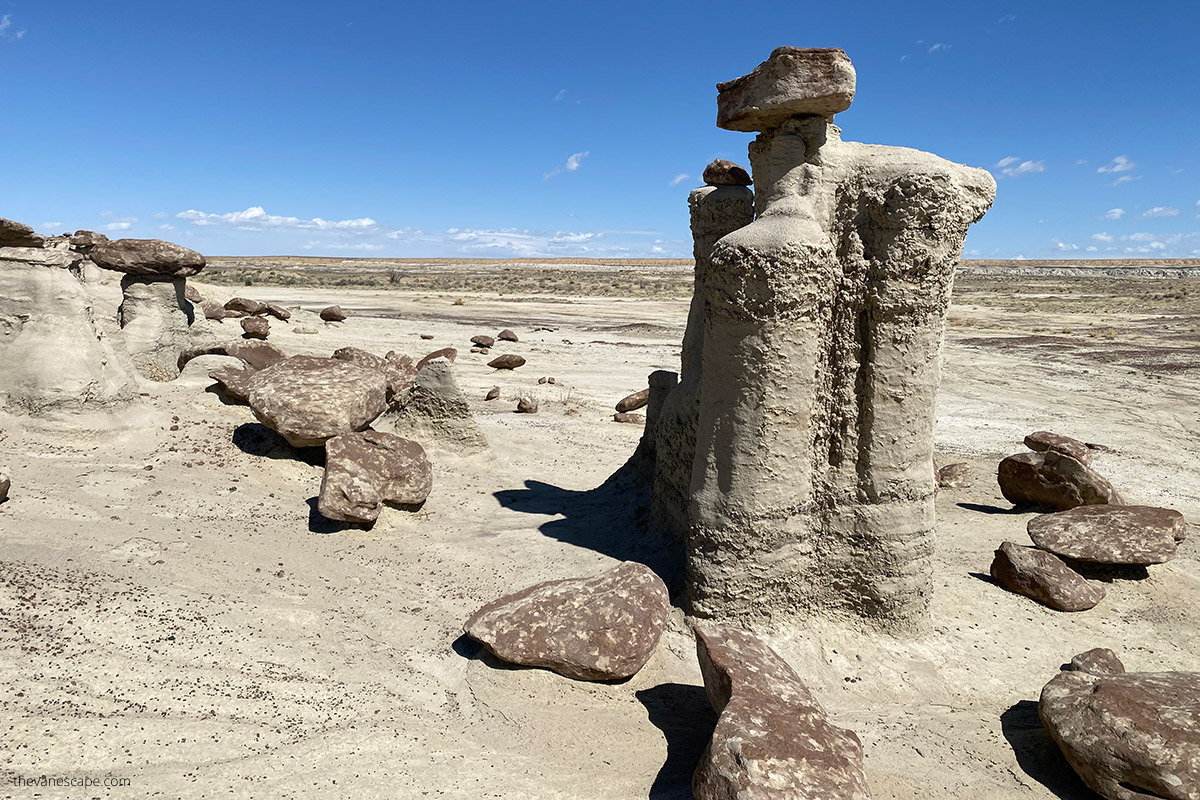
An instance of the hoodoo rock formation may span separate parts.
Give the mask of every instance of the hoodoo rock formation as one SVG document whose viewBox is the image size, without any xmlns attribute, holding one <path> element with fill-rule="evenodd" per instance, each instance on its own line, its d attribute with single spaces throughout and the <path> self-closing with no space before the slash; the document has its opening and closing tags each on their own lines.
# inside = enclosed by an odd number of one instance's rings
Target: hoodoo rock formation
<svg viewBox="0 0 1200 800">
<path fill-rule="evenodd" d="M 718 86 L 718 126 L 760 133 L 749 149 L 755 188 L 753 218 L 744 186 L 704 187 L 689 198 L 696 251 L 696 291 L 684 340 L 681 382 L 666 400 L 657 427 L 654 518 L 674 530 L 686 529 L 687 603 L 695 615 L 754 622 L 832 611 L 866 616 L 884 627 L 910 627 L 925 616 L 931 589 L 931 534 L 934 527 L 932 445 L 934 402 L 940 378 L 940 346 L 955 268 L 969 226 L 981 218 L 994 200 L 995 182 L 988 173 L 912 149 L 844 142 L 831 116 L 848 107 L 854 95 L 855 71 L 842 51 L 783 47 L 747 76 Z"/>
</svg>

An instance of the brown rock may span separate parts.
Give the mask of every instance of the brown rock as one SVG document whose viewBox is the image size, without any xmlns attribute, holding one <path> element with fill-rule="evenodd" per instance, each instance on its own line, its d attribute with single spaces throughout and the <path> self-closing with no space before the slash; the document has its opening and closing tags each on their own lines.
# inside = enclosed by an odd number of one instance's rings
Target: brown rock
<svg viewBox="0 0 1200 800">
<path fill-rule="evenodd" d="M 320 446 L 333 436 L 364 429 L 387 408 L 387 385 L 383 374 L 346 361 L 308 356 L 296 356 L 257 372 L 250 380 L 248 401 L 252 411 L 261 423 L 283 435 L 295 447 Z"/>
<path fill-rule="evenodd" d="M 71 248 L 84 253 L 89 253 L 93 247 L 110 241 L 106 235 L 97 232 L 86 230 L 77 230 L 68 240 Z"/>
<path fill-rule="evenodd" d="M 270 303 L 264 303 L 263 313 L 270 315 L 281 321 L 288 321 L 291 317 L 291 312 L 278 304 Z"/>
<path fill-rule="evenodd" d="M 610 680 L 627 678 L 638 672 L 650 658 L 665 628 L 669 611 L 669 594 L 661 579 L 645 565 L 625 561 L 613 569 L 595 578 L 579 578 L 541 583 L 491 602 L 472 615 L 464 626 L 465 633 L 482 644 L 498 658 L 512 663 L 549 669 L 576 680 Z"/>
<path fill-rule="evenodd" d="M 1149 800 L 1157 797 L 1172 800 L 1195 800 L 1200 797 L 1200 672 L 1177 672 L 1096 674 L 1080 671 L 1062 671 L 1042 689 L 1038 715 L 1072 767 L 1091 789 L 1112 800 Z"/>
<path fill-rule="evenodd" d="M 518 342 L 519 340 L 515 332 L 509 329 L 505 329 L 498 334 L 496 338 L 503 341 L 514 342 Z"/>
<path fill-rule="evenodd" d="M 340 322 L 346 320 L 347 314 L 337 305 L 323 308 L 319 313 L 320 318 L 327 322 Z"/>
<path fill-rule="evenodd" d="M 484 335 L 479 335 L 472 337 L 471 342 L 479 347 L 490 348 L 494 346 L 495 340 L 493 337 Z"/>
<path fill-rule="evenodd" d="M 236 340 L 223 345 L 224 354 L 240 359 L 249 368 L 255 370 L 265 369 L 286 360 L 286 356 L 277 346 L 264 341 L 252 341 Z"/>
<path fill-rule="evenodd" d="M 716 186 L 722 185 L 749 186 L 754 182 L 746 169 L 731 161 L 718 158 L 707 165 L 703 172 L 702 179 L 705 184 Z"/>
<path fill-rule="evenodd" d="M 486 394 L 484 398 L 485 401 L 490 401 L 499 398 L 501 392 L 500 387 L 496 386 L 490 389 Z"/>
<path fill-rule="evenodd" d="M 964 488 L 971 485 L 971 469 L 968 463 L 961 462 L 947 465 L 937 470 L 936 479 L 939 488 Z"/>
<path fill-rule="evenodd" d="M 262 302 L 246 298 L 238 297 L 234 297 L 225 303 L 224 307 L 226 311 L 236 315 L 255 315 L 264 313 L 266 309 L 266 305 Z"/>
<path fill-rule="evenodd" d="M 210 300 L 201 302 L 201 308 L 202 312 L 207 319 L 219 321 L 237 315 L 229 313 L 220 303 Z"/>
<path fill-rule="evenodd" d="M 1187 524 L 1182 514 L 1174 510 L 1144 506 L 1125 506 L 1091 505 L 1036 517 L 1027 524 L 1028 534 L 1038 547 L 1066 558 L 1087 563 L 1123 565 L 1146 565 L 1164 563 L 1174 557 L 1178 542 L 1185 537 Z"/>
<path fill-rule="evenodd" d="M 423 340 L 431 340 L 435 337 L 431 334 L 420 334 L 420 338 Z"/>
<path fill-rule="evenodd" d="M 470 350 L 471 353 L 479 354 L 483 354 L 485 355 L 489 353 L 489 349 L 480 347 L 472 347 Z"/>
<path fill-rule="evenodd" d="M 646 419 L 644 415 L 633 413 L 618 412 L 614 414 L 614 421 L 619 423 L 638 424 L 644 425 Z"/>
<path fill-rule="evenodd" d="M 639 409 L 647 405 L 649 397 L 649 388 L 646 388 L 625 397 L 616 404 L 616 410 L 623 413 Z"/>
<path fill-rule="evenodd" d="M 547 382 L 552 385 L 556 384 L 556 378 L 554 377 L 547 377 Z"/>
<path fill-rule="evenodd" d="M 800 115 L 816 115 L 828 118 L 849 108 L 854 97 L 856 77 L 853 66 L 843 50 L 785 47 L 776 48 L 767 59 L 747 75 L 719 84 L 717 126 L 729 130 L 756 132 L 778 127 L 790 118 Z"/>
<path fill-rule="evenodd" d="M 523 366 L 526 362 L 525 358 L 517 355 L 508 354 L 504 354 L 490 361 L 487 366 L 497 369 L 504 369 L 511 370 Z"/>
<path fill-rule="evenodd" d="M 359 433 L 344 433 L 326 441 L 326 467 L 318 499 L 318 510 L 326 518 L 347 522 L 369 524 L 376 521 L 384 504 L 399 506 L 418 506 L 424 503 L 432 489 L 432 468 L 423 448 L 416 442 L 387 433 L 367 431 Z"/>
<path fill-rule="evenodd" d="M 0 247 L 18 247 L 41 248 L 45 245 L 45 237 L 37 233 L 28 225 L 4 218 L 0 218 Z"/>
<path fill-rule="evenodd" d="M 1038 431 L 1027 435 L 1024 439 L 1024 444 L 1033 451 L 1042 452 L 1050 450 L 1072 457 L 1084 465 L 1090 465 L 1093 455 L 1092 450 L 1083 442 L 1064 436 L 1047 431 Z"/>
<path fill-rule="evenodd" d="M 708 698 L 720 716 L 708 746 L 693 776 L 692 785 L 695 800 L 731 800 L 738 798 L 761 800 L 869 800 L 861 742 L 853 732 L 831 724 L 820 704 L 789 665 L 757 637 L 741 629 L 712 623 L 695 626 L 698 656 Z"/>
<path fill-rule="evenodd" d="M 185 278 L 196 274 L 202 270 L 206 263 L 204 256 L 197 252 L 173 243 L 155 239 L 122 239 L 114 241 L 101 243 L 93 247 L 89 255 L 90 259 L 102 268 L 134 275 L 155 275 Z"/>
<path fill-rule="evenodd" d="M 539 405 L 536 397 L 526 395 L 520 398 L 516 409 L 518 413 L 537 413 Z"/>
<path fill-rule="evenodd" d="M 451 362 L 455 361 L 458 351 L 452 347 L 447 347 L 430 353 L 418 361 L 416 365 L 417 372 L 428 363 L 438 358 L 444 358 Z"/>
<path fill-rule="evenodd" d="M 1016 506 L 1039 505 L 1064 510 L 1083 505 L 1107 504 L 1120 505 L 1123 501 L 1108 481 L 1089 467 L 1075 459 L 1052 450 L 1042 452 L 1022 453 L 1010 456 L 1001 461 L 998 470 L 998 482 L 1003 496 Z"/>
<path fill-rule="evenodd" d="M 249 316 L 241 319 L 241 326 L 247 338 L 262 339 L 266 339 L 269 334 L 269 324 L 267 320 L 260 316 Z"/>
<path fill-rule="evenodd" d="M 204 299 L 198 289 L 192 284 L 189 283 L 185 285 L 185 298 L 194 304 L 198 305 L 204 302 Z"/>
<path fill-rule="evenodd" d="M 1070 669 L 1097 675 L 1113 675 L 1125 673 L 1125 667 L 1118 657 L 1112 650 L 1105 648 L 1095 648 L 1073 657 L 1070 663 Z"/>
<path fill-rule="evenodd" d="M 539 377 L 538 382 L 539 385 L 547 384 L 547 377 L 542 376 L 544 377 Z"/>
<path fill-rule="evenodd" d="M 1090 609 L 1103 599 L 1106 592 L 1102 586 L 1088 581 L 1051 553 L 1028 547 L 1022 547 L 1012 542 L 1004 542 L 996 552 L 990 571 L 994 580 L 1005 589 L 1026 596 L 1055 610 L 1071 612 Z"/>
<path fill-rule="evenodd" d="M 249 380 L 255 374 L 256 370 L 248 368 L 230 367 L 224 367 L 210 372 L 209 377 L 216 382 L 219 390 L 229 399 L 241 403 L 247 403 L 249 391 Z"/>
<path fill-rule="evenodd" d="M 332 353 L 332 358 L 347 361 L 382 374 L 387 382 L 389 399 L 409 388 L 418 370 L 409 357 L 397 354 L 392 350 L 383 358 L 355 347 L 343 347 Z"/>
<path fill-rule="evenodd" d="M 0 473 L 0 503 L 6 501 L 11 487 L 11 480 L 7 474 Z"/>
</svg>

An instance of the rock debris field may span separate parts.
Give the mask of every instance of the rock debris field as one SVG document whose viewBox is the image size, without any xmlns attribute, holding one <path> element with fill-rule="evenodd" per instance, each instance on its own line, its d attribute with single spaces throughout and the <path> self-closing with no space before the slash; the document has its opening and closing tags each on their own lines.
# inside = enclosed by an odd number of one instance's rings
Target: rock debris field
<svg viewBox="0 0 1200 800">
<path fill-rule="evenodd" d="M 719 86 L 718 125 L 755 134 L 749 167 L 714 160 L 689 202 L 696 253 L 694 299 L 244 286 L 207 282 L 205 256 L 170 242 L 108 239 L 90 231 L 51 237 L 0 219 L 0 662 L 5 797 L 58 796 L 12 785 L 12 777 L 128 777 L 129 787 L 88 790 L 110 797 L 815 798 L 1200 798 L 1200 402 L 1200 369 L 1157 372 L 1015 344 L 1087 320 L 953 291 L 962 237 L 995 196 L 988 175 L 917 151 L 845 142 L 832 118 L 853 102 L 855 71 L 842 51 L 780 48 L 750 74 Z M 1200 315 L 1134 309 L 1103 319 L 1125 349 L 1160 347 L 1144 330 L 1197 330 Z"/>
</svg>

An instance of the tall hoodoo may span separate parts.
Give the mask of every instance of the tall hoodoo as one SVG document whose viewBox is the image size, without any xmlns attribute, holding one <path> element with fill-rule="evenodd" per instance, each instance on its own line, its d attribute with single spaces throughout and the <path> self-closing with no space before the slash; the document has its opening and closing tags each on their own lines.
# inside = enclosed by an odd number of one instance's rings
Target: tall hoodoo
<svg viewBox="0 0 1200 800">
<path fill-rule="evenodd" d="M 709 212 L 724 187 L 691 198 L 697 257 L 696 299 L 689 321 L 681 382 L 668 398 L 659 424 L 655 500 L 687 515 L 687 599 L 693 614 L 752 623 L 802 617 L 815 612 L 843 612 L 869 618 L 886 628 L 912 627 L 926 614 L 931 587 L 930 559 L 933 525 L 932 434 L 942 335 L 956 265 L 969 226 L 981 218 L 994 200 L 995 182 L 985 170 L 961 166 L 918 150 L 844 142 L 831 119 L 853 101 L 856 73 L 842 50 L 781 47 L 750 74 L 718 86 L 718 126 L 760 133 L 749 148 L 755 189 L 753 222 L 731 211 Z M 687 408 L 696 408 L 694 457 L 683 447 L 663 447 L 663 435 Z M 658 486 L 675 484 L 681 472 L 691 475 L 687 495 L 676 500 Z M 714 243 L 706 214 L 729 224 Z"/>
</svg>

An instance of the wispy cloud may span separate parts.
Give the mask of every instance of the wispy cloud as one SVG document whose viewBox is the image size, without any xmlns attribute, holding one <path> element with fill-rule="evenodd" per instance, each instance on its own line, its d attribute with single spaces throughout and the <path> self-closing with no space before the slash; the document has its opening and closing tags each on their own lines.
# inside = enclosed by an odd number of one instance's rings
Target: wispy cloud
<svg viewBox="0 0 1200 800">
<path fill-rule="evenodd" d="M 0 19 L 0 39 L 13 40 L 19 40 L 23 38 L 26 32 L 25 30 L 13 30 L 12 25 L 11 14 L 5 14 Z"/>
<path fill-rule="evenodd" d="M 686 173 L 679 173 L 669 182 L 669 186 L 676 186 L 689 177 L 691 177 Z"/>
<path fill-rule="evenodd" d="M 1127 182 L 1129 182 L 1141 179 L 1141 176 L 1125 175 L 1121 175 L 1113 182 L 1113 186 L 1117 186 Z"/>
<path fill-rule="evenodd" d="M 177 213 L 176 217 L 197 226 L 229 225 L 241 230 L 257 230 L 287 228 L 305 230 L 337 231 L 346 232 L 368 232 L 378 230 L 378 223 L 369 217 L 343 220 L 326 220 L 321 218 L 303 219 L 292 216 L 282 216 L 267 214 L 263 207 L 256 206 L 240 211 L 221 214 L 204 212 L 192 209 Z"/>
<path fill-rule="evenodd" d="M 309 250 L 324 250 L 359 251 L 375 252 L 384 249 L 384 245 L 380 244 L 365 242 L 349 243 L 337 242 L 310 241 L 304 245 L 304 249 Z"/>
<path fill-rule="evenodd" d="M 565 164 L 560 167 L 556 167 L 551 171 L 545 174 L 543 178 L 548 179 L 557 175 L 564 171 L 570 172 L 577 171 L 582 164 L 583 159 L 589 155 L 591 151 L 580 151 L 569 156 Z"/>
<path fill-rule="evenodd" d="M 138 217 L 125 217 L 107 224 L 100 227 L 100 230 L 111 232 L 121 232 L 130 230 L 138 221 Z M 112 212 L 105 212 L 100 215 L 109 218 L 115 216 Z"/>
<path fill-rule="evenodd" d="M 1112 208 L 1103 215 L 1104 219 L 1111 220 L 1118 220 L 1125 215 L 1125 210 L 1121 208 Z"/>
<path fill-rule="evenodd" d="M 1128 171 L 1135 168 L 1136 163 L 1130 160 L 1124 155 L 1118 155 L 1109 164 L 1102 166 L 1097 169 L 1097 173 L 1116 173 Z"/>
<path fill-rule="evenodd" d="M 564 98 L 568 92 L 566 88 L 559 90 L 553 98 L 553 102 L 558 102 L 564 99 Z"/>
<path fill-rule="evenodd" d="M 1000 170 L 1000 176 L 1011 177 L 1016 177 L 1023 174 L 1038 173 L 1045 171 L 1045 162 L 1041 160 L 1037 161 L 1029 160 L 1022 161 L 1018 156 L 1009 156 L 1001 159 L 995 166 Z"/>
<path fill-rule="evenodd" d="M 1066 243 L 1059 241 L 1054 241 L 1055 248 L 1060 251 L 1074 251 L 1079 249 L 1078 244 Z"/>
<path fill-rule="evenodd" d="M 57 230 L 63 227 L 64 223 L 55 221 L 45 222 L 40 223 L 40 229 L 45 230 Z"/>
<path fill-rule="evenodd" d="M 1114 237 L 1106 232 L 1092 234 L 1091 238 L 1097 241 L 1106 243 L 1110 243 L 1114 241 Z"/>
<path fill-rule="evenodd" d="M 950 49 L 952 45 L 945 43 L 937 42 L 928 49 L 928 53 L 933 53 Z"/>
<path fill-rule="evenodd" d="M 1171 207 L 1156 206 L 1145 211 L 1140 217 L 1145 218 L 1175 217 L 1180 215 L 1180 209 Z"/>
</svg>

